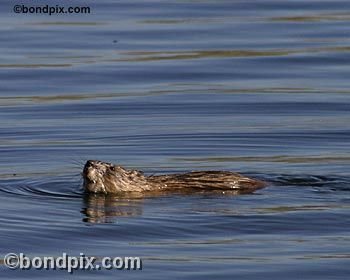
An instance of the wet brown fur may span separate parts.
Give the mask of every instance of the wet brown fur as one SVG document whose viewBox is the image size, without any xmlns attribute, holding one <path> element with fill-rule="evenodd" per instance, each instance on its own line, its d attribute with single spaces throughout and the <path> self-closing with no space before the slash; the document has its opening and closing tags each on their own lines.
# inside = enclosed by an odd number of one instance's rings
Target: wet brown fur
<svg viewBox="0 0 350 280">
<path fill-rule="evenodd" d="M 145 176 L 142 172 L 135 170 L 128 170 L 122 167 L 118 166 L 112 164 L 94 160 L 90 160 L 85 163 L 83 174 L 85 191 L 93 193 L 97 193 L 114 194 L 128 192 L 170 191 L 193 190 L 205 190 L 232 191 L 251 192 L 264 187 L 266 183 L 258 180 L 246 177 L 240 174 L 226 171 L 198 171 L 179 174 L 175 174 L 151 176 Z"/>
</svg>

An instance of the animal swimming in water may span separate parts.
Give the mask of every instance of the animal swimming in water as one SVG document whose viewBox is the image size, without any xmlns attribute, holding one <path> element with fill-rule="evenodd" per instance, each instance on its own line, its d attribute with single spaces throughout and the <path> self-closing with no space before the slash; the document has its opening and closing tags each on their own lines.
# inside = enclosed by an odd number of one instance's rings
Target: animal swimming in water
<svg viewBox="0 0 350 280">
<path fill-rule="evenodd" d="M 150 176 L 146 176 L 143 172 L 135 170 L 129 170 L 117 165 L 96 160 L 88 160 L 85 165 L 82 173 L 84 182 L 83 185 L 85 191 L 89 193 L 94 193 L 115 194 L 137 192 L 141 193 L 148 192 L 192 190 L 206 190 L 227 191 L 252 192 L 263 187 L 267 184 L 262 181 L 244 176 L 238 173 L 226 171 L 196 171 L 185 173 Z"/>
</svg>

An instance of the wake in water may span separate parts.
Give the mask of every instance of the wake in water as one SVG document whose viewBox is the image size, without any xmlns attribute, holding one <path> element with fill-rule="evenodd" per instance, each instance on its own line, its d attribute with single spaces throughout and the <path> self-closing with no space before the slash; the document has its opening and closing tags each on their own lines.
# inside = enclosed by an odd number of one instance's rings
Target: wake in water
<svg viewBox="0 0 350 280">
<path fill-rule="evenodd" d="M 45 177 L 34 179 L 4 179 L 0 180 L 0 193 L 4 196 L 15 196 L 29 200 L 43 199 L 48 200 L 76 200 L 79 204 L 83 203 L 80 211 L 84 216 L 82 220 L 89 223 L 113 223 L 117 217 L 130 217 L 142 215 L 144 199 L 151 199 L 157 196 L 144 194 L 133 195 L 127 194 L 118 195 L 90 194 L 85 193 L 82 187 L 82 179 L 73 176 L 65 176 Z M 263 191 L 268 196 L 269 186 L 274 187 L 275 193 L 277 188 L 277 193 L 283 194 L 285 187 L 296 188 L 296 192 L 306 188 L 312 188 L 312 191 L 319 192 L 350 192 L 350 177 L 340 176 L 298 175 L 280 174 L 248 174 L 261 179 L 269 183 L 266 188 L 258 191 L 255 195 L 259 195 Z M 211 197 L 216 198 L 219 196 L 226 197 L 235 196 L 241 193 L 233 192 L 202 191 L 194 192 L 183 192 L 163 193 L 158 196 L 195 196 L 210 198 Z M 290 198 L 295 200 L 295 197 Z"/>
<path fill-rule="evenodd" d="M 345 191 L 350 190 L 350 177 L 331 175 L 324 176 L 318 175 L 298 175 L 281 174 L 275 175 L 265 176 L 269 181 L 275 185 L 282 186 L 290 186 L 311 187 L 315 187 L 337 191 Z"/>
<path fill-rule="evenodd" d="M 54 198 L 73 198 L 82 197 L 84 193 L 82 186 L 82 182 L 81 177 L 70 175 L 72 176 L 64 176 L 46 177 L 38 178 L 34 180 L 30 179 L 21 179 L 13 178 L 0 180 L 0 192 L 13 195 L 30 196 L 36 196 Z M 248 174 L 258 178 L 260 178 L 268 183 L 267 188 L 270 186 L 281 186 L 316 187 L 337 191 L 350 191 L 350 177 L 343 176 L 329 175 L 325 176 L 315 175 L 263 174 Z M 120 196 L 125 198 L 125 195 Z M 209 191 L 205 193 L 211 193 Z"/>
</svg>

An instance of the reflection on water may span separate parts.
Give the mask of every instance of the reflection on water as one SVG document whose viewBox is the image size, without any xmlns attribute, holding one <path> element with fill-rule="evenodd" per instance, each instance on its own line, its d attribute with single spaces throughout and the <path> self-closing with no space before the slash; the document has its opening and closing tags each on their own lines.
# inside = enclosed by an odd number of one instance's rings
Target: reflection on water
<svg viewBox="0 0 350 280">
<path fill-rule="evenodd" d="M 84 206 L 81 212 L 84 214 L 83 222 L 95 224 L 96 223 L 118 223 L 118 218 L 125 217 L 134 217 L 143 215 L 144 199 L 150 199 L 159 197 L 174 196 L 189 196 L 193 195 L 205 197 L 219 197 L 221 196 L 226 197 L 251 194 L 254 191 L 245 190 L 247 191 L 239 191 L 235 190 L 231 191 L 210 191 L 190 189 L 185 189 L 181 190 L 143 193 L 127 193 L 116 195 L 94 194 L 84 194 L 83 198 Z"/>
<path fill-rule="evenodd" d="M 83 220 L 84 222 L 93 223 L 112 223 L 120 217 L 130 217 L 142 215 L 142 199 L 122 199 L 117 196 L 107 195 L 89 194 L 85 194 L 84 197 L 84 207 L 82 213 L 86 216 Z"/>
</svg>

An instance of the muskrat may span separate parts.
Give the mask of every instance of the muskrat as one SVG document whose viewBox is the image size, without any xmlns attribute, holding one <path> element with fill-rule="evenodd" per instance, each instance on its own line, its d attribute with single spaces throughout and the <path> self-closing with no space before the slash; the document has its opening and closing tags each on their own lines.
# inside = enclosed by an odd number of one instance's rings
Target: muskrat
<svg viewBox="0 0 350 280">
<path fill-rule="evenodd" d="M 123 167 L 100 161 L 94 160 L 88 160 L 85 165 L 83 170 L 84 188 L 86 192 L 93 193 L 115 194 L 129 192 L 142 192 L 158 191 L 191 190 L 209 190 L 232 191 L 252 192 L 263 187 L 267 184 L 262 181 L 246 177 L 240 174 L 227 171 L 195 171 L 187 173 L 177 174 L 159 175 L 145 176 L 142 171 L 132 170 L 128 170 Z"/>
</svg>

